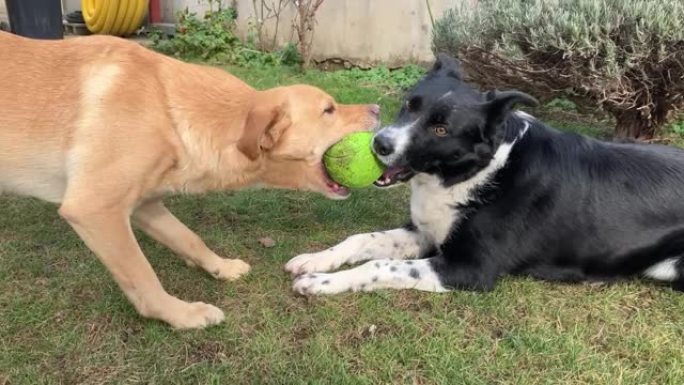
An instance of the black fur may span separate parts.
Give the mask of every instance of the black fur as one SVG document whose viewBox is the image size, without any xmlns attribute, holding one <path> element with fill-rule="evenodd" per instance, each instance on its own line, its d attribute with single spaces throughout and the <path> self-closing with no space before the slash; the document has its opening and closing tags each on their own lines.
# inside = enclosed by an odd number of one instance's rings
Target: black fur
<svg viewBox="0 0 684 385">
<path fill-rule="evenodd" d="M 673 147 L 634 143 L 604 142 L 576 134 L 559 132 L 532 118 L 513 113 L 511 108 L 518 103 L 535 105 L 535 99 L 518 91 L 482 93 L 463 82 L 455 61 L 441 56 L 432 71 L 409 93 L 394 126 L 415 122 L 405 154 L 395 162 L 414 171 L 438 176 L 445 188 L 467 181 L 486 168 L 501 145 L 514 143 L 506 162 L 487 182 L 474 190 L 467 202 L 455 203 L 459 214 L 456 218 L 444 217 L 436 220 L 454 220 L 449 236 L 426 253 L 444 286 L 470 290 L 490 290 L 503 275 L 525 275 L 547 280 L 572 282 L 591 281 L 608 281 L 642 275 L 646 269 L 667 259 L 676 258 L 676 276 L 671 282 L 676 289 L 684 286 L 684 151 Z M 435 126 L 445 126 L 446 136 L 435 135 Z M 406 229 L 420 232 L 419 224 L 409 224 Z"/>
</svg>

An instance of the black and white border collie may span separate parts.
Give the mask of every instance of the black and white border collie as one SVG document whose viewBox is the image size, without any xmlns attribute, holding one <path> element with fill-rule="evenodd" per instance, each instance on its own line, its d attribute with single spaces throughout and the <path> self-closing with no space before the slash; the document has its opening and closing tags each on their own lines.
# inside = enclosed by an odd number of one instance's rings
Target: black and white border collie
<svg viewBox="0 0 684 385">
<path fill-rule="evenodd" d="M 398 182 L 411 181 L 411 223 L 403 228 L 351 236 L 340 244 L 318 253 L 298 255 L 287 263 L 286 270 L 297 275 L 293 290 L 305 295 L 330 294 L 348 291 L 370 291 L 383 288 L 412 289 L 440 292 L 456 289 L 483 291 L 492 289 L 503 275 L 525 275 L 546 280 L 570 282 L 605 281 L 641 276 L 668 282 L 680 291 L 684 286 L 684 150 L 666 146 L 632 143 L 603 142 L 576 134 L 562 133 L 513 108 L 517 104 L 533 106 L 537 103 L 531 96 L 515 91 L 481 93 L 464 82 L 454 59 L 441 55 L 431 70 L 408 94 L 395 122 L 379 131 L 374 138 L 374 150 L 389 168 L 376 184 L 388 186 Z M 368 262 L 357 267 L 333 273 L 324 273 L 347 263 Z"/>
</svg>

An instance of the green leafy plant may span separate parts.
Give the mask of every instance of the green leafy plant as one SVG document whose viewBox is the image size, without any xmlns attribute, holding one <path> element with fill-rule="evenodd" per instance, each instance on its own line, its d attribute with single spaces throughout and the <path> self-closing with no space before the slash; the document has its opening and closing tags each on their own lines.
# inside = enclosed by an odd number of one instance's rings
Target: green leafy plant
<svg viewBox="0 0 684 385">
<path fill-rule="evenodd" d="M 290 66 L 301 65 L 303 61 L 302 57 L 295 44 L 289 42 L 287 45 L 278 51 L 280 55 L 280 60 L 281 64 Z"/>
<path fill-rule="evenodd" d="M 220 1 L 210 1 L 211 8 L 201 18 L 195 13 L 185 10 L 179 14 L 176 32 L 172 37 L 165 36 L 161 31 L 152 31 L 149 35 L 152 42 L 152 48 L 163 53 L 187 60 L 195 60 L 210 61 L 243 65 L 294 65 L 302 62 L 296 47 L 290 44 L 279 50 L 271 52 L 262 51 L 256 48 L 254 44 L 244 43 L 235 35 L 236 10 L 231 7 L 224 7 Z"/>
<path fill-rule="evenodd" d="M 425 74 L 425 70 L 421 67 L 414 65 L 408 65 L 399 69 L 391 70 L 383 66 L 376 67 L 366 70 L 358 68 L 354 68 L 347 70 L 334 72 L 334 76 L 349 79 L 361 84 L 372 84 L 377 87 L 392 89 L 404 90 L 409 88 Z"/>
<path fill-rule="evenodd" d="M 684 2 L 676 0 L 481 0 L 474 5 L 469 1 L 451 10 L 436 23 L 433 38 L 433 50 L 458 56 L 470 78 L 487 88 L 502 87 L 519 88 L 548 101 L 562 93 L 582 107 L 601 107 L 615 117 L 617 136 L 649 138 L 656 134 L 673 112 L 684 106 Z"/>
<path fill-rule="evenodd" d="M 679 120 L 681 121 L 672 122 L 669 126 L 669 130 L 674 133 L 680 136 L 684 136 L 684 120 Z"/>
<path fill-rule="evenodd" d="M 236 13 L 232 7 L 207 11 L 202 19 L 195 13 L 189 12 L 187 8 L 178 15 L 178 22 L 175 34 L 170 38 L 158 32 L 151 34 L 152 47 L 158 51 L 184 59 L 196 59 L 209 60 L 221 55 L 225 55 L 233 53 L 241 48 L 241 43 L 234 33 Z"/>
<path fill-rule="evenodd" d="M 545 108 L 553 110 L 576 111 L 577 107 L 576 103 L 566 98 L 561 97 L 555 98 L 551 100 L 544 105 Z"/>
</svg>

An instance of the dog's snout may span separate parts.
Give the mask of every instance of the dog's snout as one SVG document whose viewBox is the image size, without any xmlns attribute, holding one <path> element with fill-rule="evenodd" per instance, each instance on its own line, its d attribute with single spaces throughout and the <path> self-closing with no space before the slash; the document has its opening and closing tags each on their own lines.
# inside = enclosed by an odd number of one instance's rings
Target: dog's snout
<svg viewBox="0 0 684 385">
<path fill-rule="evenodd" d="M 392 154 L 394 151 L 394 145 L 390 139 L 382 135 L 376 135 L 373 140 L 373 149 L 378 155 L 385 156 Z"/>
<path fill-rule="evenodd" d="M 369 112 L 376 118 L 378 118 L 380 116 L 380 112 L 381 110 L 380 106 L 376 104 L 371 104 L 373 105 L 369 105 Z"/>
</svg>

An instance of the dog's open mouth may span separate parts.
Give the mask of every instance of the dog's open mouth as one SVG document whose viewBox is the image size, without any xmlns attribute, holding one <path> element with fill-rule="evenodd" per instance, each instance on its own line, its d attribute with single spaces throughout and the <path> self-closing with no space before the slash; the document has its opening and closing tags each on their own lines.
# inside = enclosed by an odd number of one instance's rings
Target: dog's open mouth
<svg viewBox="0 0 684 385">
<path fill-rule="evenodd" d="M 400 182 L 405 182 L 409 180 L 415 174 L 412 170 L 407 167 L 398 165 L 388 167 L 378 179 L 374 183 L 375 186 L 383 188 L 388 187 Z"/>
<path fill-rule="evenodd" d="M 350 191 L 347 187 L 343 186 L 332 180 L 324 166 L 322 165 L 321 170 L 322 168 L 322 173 L 327 187 L 330 192 L 337 196 L 342 197 L 346 197 L 350 195 Z"/>
</svg>

